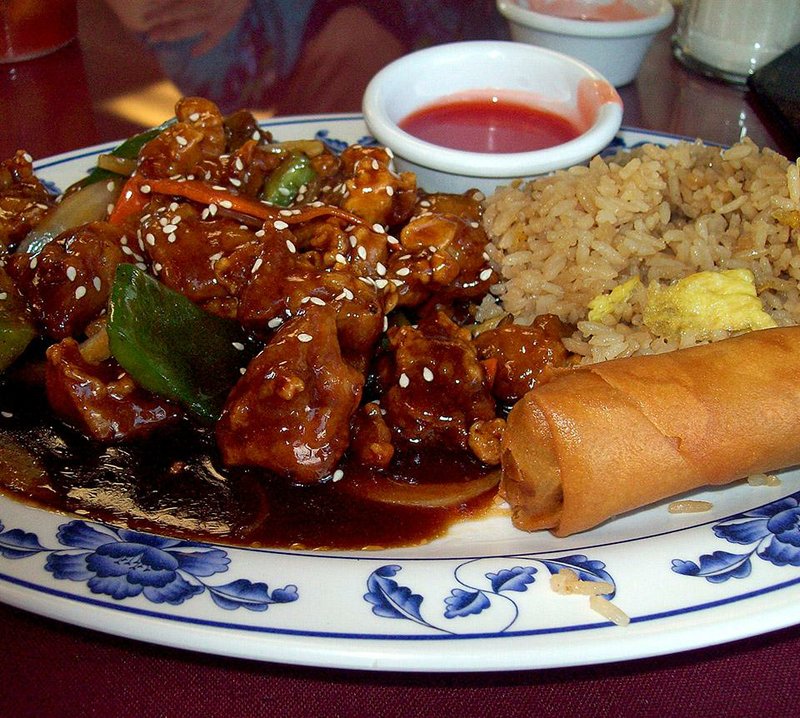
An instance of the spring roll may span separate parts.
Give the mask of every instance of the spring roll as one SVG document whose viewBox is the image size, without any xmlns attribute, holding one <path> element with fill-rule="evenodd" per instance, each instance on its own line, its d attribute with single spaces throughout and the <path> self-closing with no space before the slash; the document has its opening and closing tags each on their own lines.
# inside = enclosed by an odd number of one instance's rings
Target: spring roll
<svg viewBox="0 0 800 718">
<path fill-rule="evenodd" d="M 548 380 L 528 393 L 511 411 L 503 439 L 501 493 L 511 506 L 514 525 L 524 530 L 549 529 L 559 537 L 589 529 L 617 515 L 702 486 L 725 484 L 755 474 L 800 464 L 800 326 L 755 331 L 722 341 L 658 355 L 632 357 L 552 372 Z"/>
</svg>

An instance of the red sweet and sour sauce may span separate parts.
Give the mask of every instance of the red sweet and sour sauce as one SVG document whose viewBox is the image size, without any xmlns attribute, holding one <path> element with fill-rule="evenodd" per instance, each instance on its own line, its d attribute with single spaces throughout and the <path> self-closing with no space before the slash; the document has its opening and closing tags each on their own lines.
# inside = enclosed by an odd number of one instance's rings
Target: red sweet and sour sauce
<svg viewBox="0 0 800 718">
<path fill-rule="evenodd" d="M 532 151 L 553 147 L 578 137 L 581 133 L 568 119 L 524 103 L 498 97 L 493 94 L 485 97 L 451 98 L 419 109 L 402 120 L 399 124 L 402 129 L 420 139 L 443 147 L 474 152 L 491 153 L 508 153 Z"/>
</svg>

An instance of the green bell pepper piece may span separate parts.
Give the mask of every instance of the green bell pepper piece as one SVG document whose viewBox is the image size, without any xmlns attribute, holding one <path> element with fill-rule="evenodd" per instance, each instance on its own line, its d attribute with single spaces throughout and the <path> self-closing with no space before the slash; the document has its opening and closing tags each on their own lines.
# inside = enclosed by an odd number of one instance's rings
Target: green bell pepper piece
<svg viewBox="0 0 800 718">
<path fill-rule="evenodd" d="M 4 269 L 0 268 L 0 372 L 5 371 L 22 353 L 37 335 L 37 331 L 33 323 L 26 314 L 22 300 L 18 296 L 11 280 Z"/>
<path fill-rule="evenodd" d="M 263 199 L 272 204 L 285 207 L 290 205 L 296 198 L 301 187 L 309 183 L 316 178 L 316 173 L 311 164 L 309 157 L 302 153 L 291 153 L 287 158 L 283 160 L 271 174 L 266 184 L 262 195 Z"/>
<path fill-rule="evenodd" d="M 121 264 L 117 268 L 110 295 L 107 329 L 111 354 L 139 385 L 152 392 L 177 401 L 203 422 L 212 422 L 218 419 L 228 394 L 240 376 L 240 368 L 249 362 L 250 353 L 240 347 L 248 348 L 249 340 L 238 323 L 212 315 L 202 310 L 184 296 L 170 289 L 132 264 Z"/>
</svg>

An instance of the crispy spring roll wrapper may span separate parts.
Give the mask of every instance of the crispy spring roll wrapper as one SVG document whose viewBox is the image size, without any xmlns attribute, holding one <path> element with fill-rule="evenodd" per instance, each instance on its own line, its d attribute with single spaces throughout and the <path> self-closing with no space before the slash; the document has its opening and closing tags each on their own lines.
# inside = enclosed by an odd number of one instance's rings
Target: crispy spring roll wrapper
<svg viewBox="0 0 800 718">
<path fill-rule="evenodd" d="M 501 493 L 511 505 L 514 525 L 524 530 L 549 529 L 559 537 L 589 529 L 614 516 L 701 486 L 725 484 L 750 475 L 800 464 L 800 326 L 755 331 L 719 342 L 657 355 L 633 357 L 553 372 L 549 381 L 534 388 L 511 410 L 503 439 Z"/>
</svg>

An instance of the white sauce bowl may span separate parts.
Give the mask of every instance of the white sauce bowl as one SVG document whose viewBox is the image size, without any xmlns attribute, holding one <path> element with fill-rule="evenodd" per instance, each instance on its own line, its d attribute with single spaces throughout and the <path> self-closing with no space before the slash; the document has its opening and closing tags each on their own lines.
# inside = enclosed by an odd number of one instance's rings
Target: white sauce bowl
<svg viewBox="0 0 800 718">
<path fill-rule="evenodd" d="M 497 0 L 497 8 L 508 22 L 511 36 L 513 40 L 559 51 L 574 57 L 595 68 L 617 87 L 627 84 L 634 79 L 653 40 L 659 32 L 669 26 L 674 17 L 674 8 L 669 0 L 627 0 L 628 4 L 649 14 L 643 18 L 618 21 L 601 21 L 574 19 L 529 10 L 526 0 Z"/>
<path fill-rule="evenodd" d="M 497 41 L 473 41 L 439 45 L 403 56 L 383 69 L 370 81 L 363 98 L 363 110 L 367 126 L 377 141 L 393 151 L 397 170 L 416 172 L 419 185 L 427 191 L 462 192 L 473 187 L 489 194 L 498 186 L 517 178 L 525 179 L 585 162 L 608 145 L 620 128 L 622 117 L 622 102 L 613 87 L 600 73 L 578 60 L 553 51 L 521 43 Z M 478 90 L 529 97 L 534 107 L 566 118 L 582 133 L 574 139 L 547 149 L 509 153 L 473 152 L 447 148 L 421 140 L 400 128 L 399 123 L 414 112 L 460 93 L 469 93 Z"/>
</svg>

